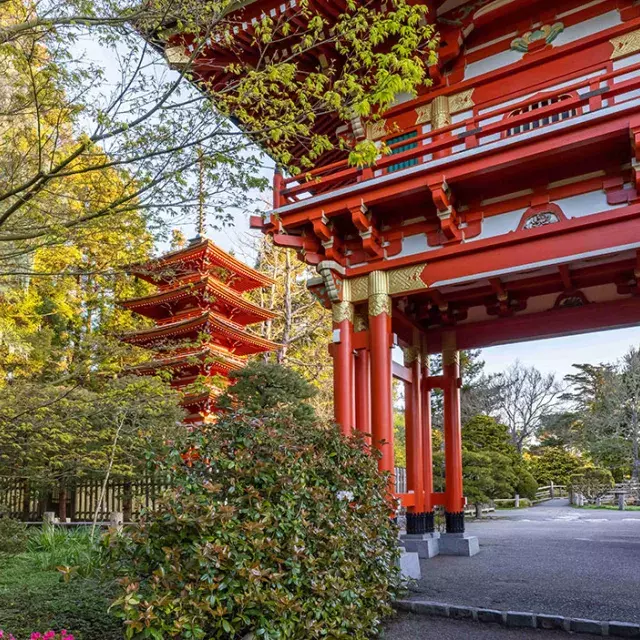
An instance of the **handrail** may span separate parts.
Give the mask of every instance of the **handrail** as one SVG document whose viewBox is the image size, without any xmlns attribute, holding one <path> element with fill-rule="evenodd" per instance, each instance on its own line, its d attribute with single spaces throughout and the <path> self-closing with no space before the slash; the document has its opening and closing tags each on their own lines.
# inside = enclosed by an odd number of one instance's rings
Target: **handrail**
<svg viewBox="0 0 640 640">
<path fill-rule="evenodd" d="M 347 160 L 338 161 L 295 177 L 279 179 L 279 201 L 283 204 L 303 201 L 298 198 L 299 194 L 313 192 L 313 196 L 330 191 L 334 188 L 374 178 L 374 173 L 384 172 L 389 166 L 416 160 L 420 163 L 424 162 L 424 157 L 436 153 L 455 154 L 454 147 L 463 145 L 467 148 L 482 146 L 482 140 L 492 136 L 501 135 L 508 130 L 549 119 L 550 123 L 532 127 L 539 130 L 556 123 L 550 121 L 556 115 L 586 107 L 595 97 L 602 101 L 613 99 L 624 93 L 640 87 L 640 74 L 633 78 L 633 73 L 640 70 L 640 62 L 609 72 L 578 80 L 568 85 L 546 90 L 542 87 L 532 95 L 515 103 L 508 104 L 431 131 L 425 132 L 407 140 L 398 141 L 389 147 L 393 149 L 411 144 L 416 146 L 403 152 L 380 158 L 375 166 L 365 168 L 349 167 Z M 573 95 L 537 109 L 533 109 L 509 118 L 503 117 L 508 113 L 526 107 L 539 101 L 557 98 L 569 94 Z M 609 83 L 609 81 L 622 76 L 627 76 L 626 80 Z M 387 141 L 401 132 L 395 132 L 386 136 Z M 499 119 L 483 125 L 483 121 Z M 453 136 L 454 131 L 462 132 Z"/>
</svg>

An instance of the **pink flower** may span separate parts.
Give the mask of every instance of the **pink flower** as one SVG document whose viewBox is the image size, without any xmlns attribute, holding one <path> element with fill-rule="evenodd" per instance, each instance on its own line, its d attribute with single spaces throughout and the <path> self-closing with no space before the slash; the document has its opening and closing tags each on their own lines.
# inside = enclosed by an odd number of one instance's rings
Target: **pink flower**
<svg viewBox="0 0 640 640">
<path fill-rule="evenodd" d="M 42 640 L 42 634 L 38 632 L 31 633 L 30 640 Z"/>
</svg>

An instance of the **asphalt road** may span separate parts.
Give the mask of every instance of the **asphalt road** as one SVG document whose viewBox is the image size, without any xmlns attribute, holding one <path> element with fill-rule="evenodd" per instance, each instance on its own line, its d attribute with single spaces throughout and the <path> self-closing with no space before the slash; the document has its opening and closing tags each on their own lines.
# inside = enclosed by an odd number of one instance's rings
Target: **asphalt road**
<svg viewBox="0 0 640 640">
<path fill-rule="evenodd" d="M 569 507 L 567 500 L 555 500 L 544 505 L 522 510 L 498 512 L 490 518 L 468 524 L 467 532 L 480 538 L 481 552 L 473 558 L 441 556 L 422 562 L 422 580 L 412 588 L 411 597 L 455 604 L 462 604 L 504 610 L 530 611 L 601 620 L 614 620 L 640 623 L 640 512 L 623 512 L 604 510 L 585 510 Z"/>
<path fill-rule="evenodd" d="M 400 615 L 388 624 L 380 640 L 495 640 L 558 640 L 567 640 L 571 637 L 568 633 L 536 630 L 525 630 L 509 629 L 496 625 L 469 622 L 444 618 L 418 616 L 409 613 Z"/>
</svg>

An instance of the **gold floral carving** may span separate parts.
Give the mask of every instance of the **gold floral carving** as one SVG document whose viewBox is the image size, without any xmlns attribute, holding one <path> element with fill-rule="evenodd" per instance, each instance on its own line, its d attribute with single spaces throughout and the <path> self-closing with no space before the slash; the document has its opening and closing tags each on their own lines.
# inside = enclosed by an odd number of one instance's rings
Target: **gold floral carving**
<svg viewBox="0 0 640 640">
<path fill-rule="evenodd" d="M 363 313 L 357 313 L 354 318 L 354 331 L 359 332 L 368 330 L 368 316 L 361 314 Z"/>
<path fill-rule="evenodd" d="M 473 100 L 473 96 L 474 88 L 470 88 L 470 89 L 460 92 L 449 97 L 449 112 L 452 114 L 471 109 L 475 104 Z"/>
<path fill-rule="evenodd" d="M 417 118 L 415 123 L 416 125 L 420 124 L 431 123 L 431 103 L 416 107 Z"/>
<path fill-rule="evenodd" d="M 387 124 L 385 120 L 378 120 L 378 121 L 368 124 L 366 134 L 367 139 L 375 141 L 385 137 L 388 133 L 386 129 L 386 124 Z"/>
<path fill-rule="evenodd" d="M 613 51 L 610 57 L 612 59 L 620 58 L 636 52 L 640 51 L 640 29 L 616 37 L 611 39 L 610 42 L 613 46 Z"/>
<path fill-rule="evenodd" d="M 422 264 L 414 265 L 393 270 L 389 272 L 389 294 L 393 295 L 428 288 L 428 286 L 420 277 L 427 263 Z"/>
<path fill-rule="evenodd" d="M 340 301 L 342 302 L 333 303 L 332 308 L 332 315 L 334 323 L 338 324 L 345 320 L 349 320 L 352 324 L 354 321 L 354 307 L 352 303 L 345 301 Z"/>
</svg>

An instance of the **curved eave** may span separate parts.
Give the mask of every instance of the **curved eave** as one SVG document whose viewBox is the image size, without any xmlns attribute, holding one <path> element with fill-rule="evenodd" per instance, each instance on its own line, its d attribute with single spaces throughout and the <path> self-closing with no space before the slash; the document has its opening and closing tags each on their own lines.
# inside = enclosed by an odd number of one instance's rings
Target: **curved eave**
<svg viewBox="0 0 640 640">
<path fill-rule="evenodd" d="M 173 369 L 177 370 L 200 365 L 205 365 L 225 371 L 230 372 L 242 368 L 246 362 L 242 359 L 226 353 L 219 349 L 215 349 L 208 347 L 195 352 L 188 352 L 171 357 L 154 359 L 132 368 L 131 371 L 145 375 L 151 374 L 160 369 Z M 214 360 L 210 363 L 203 362 L 209 357 Z"/>
<path fill-rule="evenodd" d="M 133 265 L 128 268 L 129 273 L 153 284 L 164 282 L 168 279 L 159 274 L 164 269 L 168 269 L 173 265 L 201 258 L 204 262 L 205 255 L 214 263 L 207 268 L 222 267 L 236 276 L 231 284 L 227 285 L 230 289 L 241 292 L 257 288 L 271 286 L 276 283 L 273 279 L 241 262 L 226 252 L 209 240 L 205 239 L 197 243 L 164 255 L 145 264 Z"/>
<path fill-rule="evenodd" d="M 160 320 L 170 317 L 169 309 L 163 316 L 153 312 L 160 305 L 178 300 L 182 298 L 190 298 L 196 303 L 207 304 L 203 297 L 205 292 L 212 292 L 214 296 L 221 299 L 230 306 L 243 312 L 234 317 L 235 322 L 245 325 L 261 322 L 275 318 L 277 314 L 267 310 L 245 299 L 240 294 L 219 281 L 211 275 L 207 275 L 198 280 L 167 290 L 162 290 L 150 295 L 124 301 L 120 303 L 122 307 L 151 319 Z"/>
<path fill-rule="evenodd" d="M 205 332 L 213 338 L 223 337 L 233 344 L 233 354 L 241 356 L 276 350 L 278 346 L 276 343 L 248 333 L 239 325 L 209 312 L 204 312 L 203 314 L 187 319 L 142 330 L 122 336 L 123 341 L 136 345 L 143 346 L 163 338 L 179 338 L 198 329 Z"/>
</svg>

